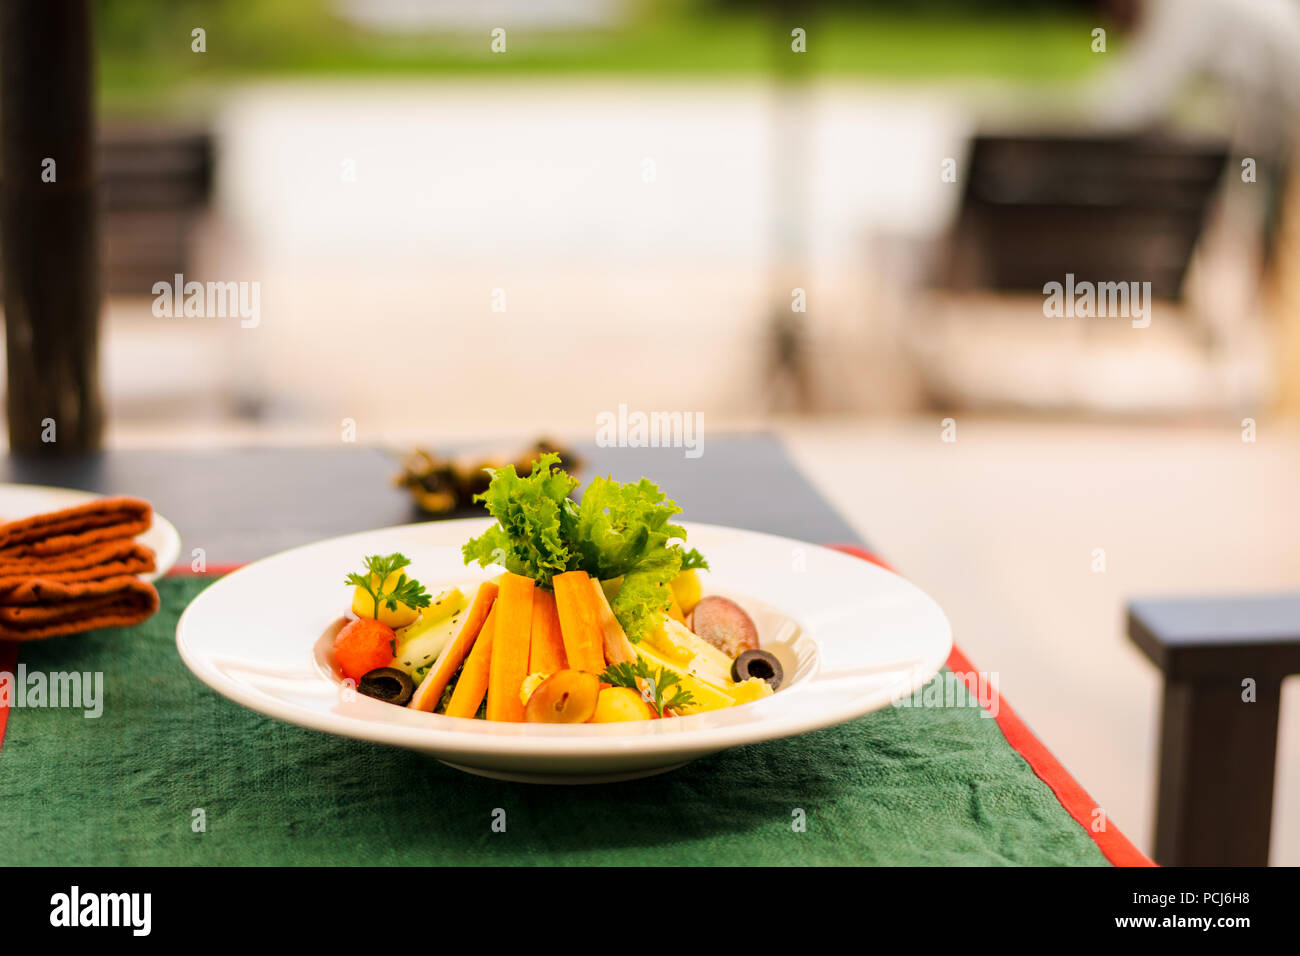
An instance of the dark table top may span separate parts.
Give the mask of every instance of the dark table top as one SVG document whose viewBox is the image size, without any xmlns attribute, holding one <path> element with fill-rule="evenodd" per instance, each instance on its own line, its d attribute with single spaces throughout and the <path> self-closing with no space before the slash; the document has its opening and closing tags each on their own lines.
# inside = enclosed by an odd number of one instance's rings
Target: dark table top
<svg viewBox="0 0 1300 956">
<path fill-rule="evenodd" d="M 342 443 L 326 447 L 260 447 L 202 450 L 117 450 L 89 456 L 59 458 L 6 456 L 0 466 L 0 481 L 68 487 L 146 498 L 177 527 L 182 537 L 182 562 L 187 562 L 192 548 L 203 547 L 209 565 L 241 563 L 325 537 L 422 520 L 407 494 L 390 483 L 399 466 L 391 453 L 369 446 Z M 779 534 L 816 543 L 855 542 L 861 540 L 795 466 L 777 438 L 768 434 L 713 435 L 700 458 L 686 458 L 681 448 L 576 448 L 585 463 L 582 478 L 604 473 L 623 481 L 649 477 L 683 507 L 682 518 Z"/>
<path fill-rule="evenodd" d="M 1129 604 L 1129 635 L 1133 641 L 1170 679 L 1217 678 L 1227 675 L 1284 676 L 1300 672 L 1300 594 L 1262 594 L 1138 599 Z"/>
</svg>

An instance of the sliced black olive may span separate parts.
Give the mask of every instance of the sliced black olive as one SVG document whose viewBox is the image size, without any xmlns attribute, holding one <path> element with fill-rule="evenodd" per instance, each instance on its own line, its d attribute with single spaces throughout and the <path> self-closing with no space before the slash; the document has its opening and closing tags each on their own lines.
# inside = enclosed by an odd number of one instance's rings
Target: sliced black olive
<svg viewBox="0 0 1300 956">
<path fill-rule="evenodd" d="M 772 653 L 762 650 L 745 650 L 734 660 L 732 668 L 732 678 L 738 682 L 756 677 L 766 681 L 774 690 L 778 689 L 783 679 L 783 670 L 779 660 Z"/>
<path fill-rule="evenodd" d="M 412 698 L 414 691 L 414 683 L 408 674 L 398 669 L 390 667 L 380 667 L 367 672 L 361 679 L 358 685 L 359 692 L 367 696 L 404 707 Z"/>
</svg>

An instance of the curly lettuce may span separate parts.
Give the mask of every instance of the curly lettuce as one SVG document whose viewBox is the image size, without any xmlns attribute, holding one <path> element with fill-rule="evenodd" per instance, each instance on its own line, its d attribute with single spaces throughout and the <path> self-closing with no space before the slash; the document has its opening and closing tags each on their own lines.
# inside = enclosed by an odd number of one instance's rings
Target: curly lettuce
<svg viewBox="0 0 1300 956">
<path fill-rule="evenodd" d="M 559 455 L 546 454 L 536 461 L 528 477 L 520 477 L 513 465 L 490 470 L 491 478 L 488 489 L 474 499 L 482 502 L 497 522 L 482 535 L 467 542 L 462 548 L 465 564 L 477 562 L 482 566 L 497 564 L 514 573 L 532 578 L 547 587 L 554 575 L 571 569 L 575 558 L 570 543 L 574 504 L 568 497 L 579 482 L 558 468 Z"/>
<path fill-rule="evenodd" d="M 556 574 L 580 569 L 600 581 L 622 579 L 610 605 L 629 639 L 635 642 L 653 628 L 670 603 L 670 582 L 683 570 L 709 566 L 696 549 L 684 550 L 685 530 L 671 521 L 681 508 L 648 479 L 626 484 L 596 476 L 576 503 L 569 497 L 579 483 L 559 468 L 559 456 L 545 453 L 535 462 L 528 478 L 519 477 L 512 466 L 492 471 L 488 490 L 477 498 L 498 522 L 462 548 L 466 563 L 497 564 L 548 587 Z"/>
</svg>

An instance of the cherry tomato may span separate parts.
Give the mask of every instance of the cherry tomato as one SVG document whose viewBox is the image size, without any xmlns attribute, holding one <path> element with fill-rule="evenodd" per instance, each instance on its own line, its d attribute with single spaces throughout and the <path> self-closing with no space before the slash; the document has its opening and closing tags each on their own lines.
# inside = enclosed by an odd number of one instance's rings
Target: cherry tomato
<svg viewBox="0 0 1300 956">
<path fill-rule="evenodd" d="M 390 666 L 394 659 L 393 651 L 395 636 L 393 629 L 373 619 L 358 619 L 345 626 L 336 637 L 333 644 L 334 653 L 344 677 L 357 682 L 368 672 L 377 668 Z"/>
</svg>

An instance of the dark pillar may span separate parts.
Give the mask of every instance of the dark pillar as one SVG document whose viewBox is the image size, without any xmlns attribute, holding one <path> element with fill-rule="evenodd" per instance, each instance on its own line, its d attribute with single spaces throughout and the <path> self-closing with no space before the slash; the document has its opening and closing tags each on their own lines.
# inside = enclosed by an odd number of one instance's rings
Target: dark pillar
<svg viewBox="0 0 1300 956">
<path fill-rule="evenodd" d="M 0 7 L 0 237 L 4 271 L 4 302 L 7 348 L 7 415 L 11 450 L 25 452 L 66 453 L 98 448 L 101 440 L 103 416 L 98 370 L 98 332 L 99 292 L 95 162 L 94 157 L 93 44 L 91 0 L 5 0 Z M 53 182 L 43 180 L 47 159 L 54 161 Z"/>
<path fill-rule="evenodd" d="M 774 84 L 772 105 L 770 202 L 772 219 L 770 282 L 771 308 L 768 327 L 769 378 L 766 395 L 770 411 L 815 411 L 817 399 L 810 362 L 806 313 L 792 311 L 792 290 L 801 287 L 809 298 L 809 191 L 812 100 L 810 95 L 811 57 L 823 39 L 814 25 L 817 4 L 812 0 L 772 0 L 768 3 L 770 52 Z M 806 30 L 805 52 L 794 52 L 794 28 Z"/>
<path fill-rule="evenodd" d="M 1133 601 L 1128 608 L 1128 637 L 1160 668 L 1164 675 L 1154 860 L 1164 866 L 1267 866 L 1271 826 L 1281 688 L 1285 677 L 1300 672 L 1300 594 L 1198 598 L 1170 598 Z"/>
<path fill-rule="evenodd" d="M 1256 701 L 1245 705 L 1239 680 L 1166 681 L 1162 710 L 1154 858 L 1163 866 L 1266 866 L 1269 852 L 1281 680 L 1271 676 L 1258 683 Z"/>
</svg>

